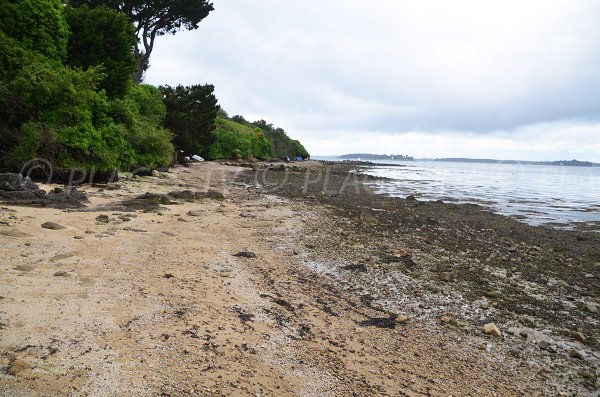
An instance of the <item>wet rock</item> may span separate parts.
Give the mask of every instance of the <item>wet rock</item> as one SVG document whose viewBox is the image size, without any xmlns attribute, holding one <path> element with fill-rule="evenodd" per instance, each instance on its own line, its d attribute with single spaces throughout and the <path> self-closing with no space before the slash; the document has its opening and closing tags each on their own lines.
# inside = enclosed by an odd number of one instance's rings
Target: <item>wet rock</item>
<svg viewBox="0 0 600 397">
<path fill-rule="evenodd" d="M 486 335 L 494 336 L 495 337 L 499 337 L 501 336 L 501 332 L 498 328 L 494 323 L 489 323 L 484 325 L 483 330 Z"/>
<path fill-rule="evenodd" d="M 251 258 L 257 258 L 257 256 L 254 252 L 250 251 L 242 251 L 232 255 L 236 257 Z"/>
<path fill-rule="evenodd" d="M 65 229 L 65 227 L 57 223 L 53 222 L 46 222 L 41 225 L 42 227 L 43 228 L 53 230 L 58 230 Z"/>
</svg>

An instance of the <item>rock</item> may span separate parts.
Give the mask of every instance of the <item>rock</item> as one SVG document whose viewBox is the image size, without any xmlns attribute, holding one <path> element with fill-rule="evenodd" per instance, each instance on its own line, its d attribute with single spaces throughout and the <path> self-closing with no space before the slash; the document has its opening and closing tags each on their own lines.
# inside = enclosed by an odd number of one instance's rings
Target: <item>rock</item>
<svg viewBox="0 0 600 397">
<path fill-rule="evenodd" d="M 483 302 L 480 304 L 480 308 L 483 309 L 489 309 L 490 306 L 488 302 Z"/>
<path fill-rule="evenodd" d="M 30 265 L 19 265 L 15 267 L 12 269 L 18 271 L 23 272 L 29 272 L 35 269 L 35 267 Z"/>
<path fill-rule="evenodd" d="M 585 351 L 575 350 L 577 349 L 572 349 L 569 353 L 570 357 L 578 359 L 584 359 L 585 355 L 586 357 Z"/>
<path fill-rule="evenodd" d="M 590 313 L 598 313 L 599 310 L 597 305 L 593 303 L 587 303 L 585 306 L 585 310 Z"/>
<path fill-rule="evenodd" d="M 242 251 L 232 255 L 236 257 L 251 258 L 257 258 L 257 256 L 254 252 L 250 251 Z"/>
<path fill-rule="evenodd" d="M 185 190 L 181 191 L 173 191 L 167 194 L 169 196 L 175 199 L 184 201 L 189 202 L 194 202 L 196 198 L 196 194 L 190 190 Z"/>
<path fill-rule="evenodd" d="M 203 216 L 203 212 L 201 211 L 200 211 L 191 210 L 187 212 L 187 214 L 188 216 L 197 217 Z"/>
<path fill-rule="evenodd" d="M 167 195 L 154 193 L 146 193 L 146 194 L 139 196 L 135 197 L 136 200 L 143 200 L 145 201 L 159 204 L 168 205 L 172 204 L 172 202 Z"/>
<path fill-rule="evenodd" d="M 95 218 L 96 221 L 102 223 L 109 223 L 110 221 L 110 219 L 108 215 L 103 215 L 105 214 L 101 215 L 100 215 Z"/>
<path fill-rule="evenodd" d="M 46 223 L 41 224 L 42 228 L 53 230 L 58 230 L 65 229 L 65 227 L 57 223 L 53 222 L 46 222 Z"/>
<path fill-rule="evenodd" d="M 575 339 L 580 342 L 584 342 L 588 339 L 582 333 L 578 332 L 574 332 L 573 335 L 574 339 Z"/>
<path fill-rule="evenodd" d="M 0 176 L 0 190 L 5 191 L 36 191 L 40 188 L 34 183 L 33 183 L 29 177 L 24 177 L 20 174 L 12 173 L 2 173 Z"/>
<path fill-rule="evenodd" d="M 225 199 L 225 196 L 221 192 L 214 190 L 210 190 L 206 192 L 200 192 L 196 193 L 196 198 L 204 198 L 216 200 L 220 200 L 220 201 Z"/>
<path fill-rule="evenodd" d="M 549 342 L 545 341 L 540 341 L 538 344 L 539 348 L 543 350 L 548 350 L 550 346 Z"/>
<path fill-rule="evenodd" d="M 486 335 L 488 335 L 496 337 L 500 337 L 501 335 L 501 333 L 497 326 L 493 323 L 489 323 L 484 325 L 483 330 Z"/>
<path fill-rule="evenodd" d="M 398 317 L 396 319 L 396 323 L 399 324 L 404 324 L 408 322 L 408 317 L 405 315 L 398 315 Z"/>
<path fill-rule="evenodd" d="M 347 265 L 342 267 L 343 270 L 353 271 L 360 272 L 367 272 L 367 268 L 366 265 L 362 264 L 350 264 L 352 265 Z"/>
<path fill-rule="evenodd" d="M 68 272 L 66 271 L 58 271 L 54 273 L 53 276 L 58 277 L 68 277 L 70 276 Z"/>
<path fill-rule="evenodd" d="M 451 318 L 448 316 L 443 316 L 441 319 L 441 321 L 445 324 L 447 324 L 451 322 Z"/>
<path fill-rule="evenodd" d="M 366 320 L 361 321 L 359 324 L 364 327 L 371 326 L 379 328 L 386 328 L 393 329 L 397 326 L 398 322 L 397 321 L 398 315 L 393 314 L 388 317 L 376 318 L 370 318 Z"/>
<path fill-rule="evenodd" d="M 416 197 L 414 195 L 410 195 L 406 197 L 406 200 L 409 201 L 417 201 Z"/>
<path fill-rule="evenodd" d="M 440 273 L 439 274 L 439 279 L 445 282 L 451 282 L 452 280 L 452 276 L 453 276 L 451 272 L 442 272 Z"/>
</svg>

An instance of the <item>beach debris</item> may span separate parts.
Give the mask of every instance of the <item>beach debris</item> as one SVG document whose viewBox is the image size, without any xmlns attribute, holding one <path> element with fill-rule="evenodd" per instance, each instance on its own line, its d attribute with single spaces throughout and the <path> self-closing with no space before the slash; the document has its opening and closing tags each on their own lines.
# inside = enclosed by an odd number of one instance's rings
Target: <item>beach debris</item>
<svg viewBox="0 0 600 397">
<path fill-rule="evenodd" d="M 366 327 L 370 326 L 379 328 L 383 328 L 394 329 L 399 323 L 408 321 L 404 318 L 405 316 L 401 317 L 396 314 L 390 314 L 389 317 L 375 317 L 364 320 L 359 323 L 361 326 Z M 400 317 L 403 321 L 397 321 Z"/>
<path fill-rule="evenodd" d="M 46 222 L 41 225 L 42 227 L 43 228 L 53 230 L 58 230 L 65 229 L 66 227 L 54 222 Z"/>
<path fill-rule="evenodd" d="M 232 255 L 236 257 L 251 258 L 257 258 L 257 256 L 254 252 L 250 251 L 242 251 Z"/>
<path fill-rule="evenodd" d="M 494 336 L 495 337 L 499 337 L 501 336 L 501 332 L 498 328 L 494 323 L 489 323 L 484 325 L 483 330 L 486 335 Z"/>
<path fill-rule="evenodd" d="M 352 264 L 341 267 L 344 270 L 360 272 L 367 272 L 367 268 L 366 265 L 362 264 Z"/>
</svg>

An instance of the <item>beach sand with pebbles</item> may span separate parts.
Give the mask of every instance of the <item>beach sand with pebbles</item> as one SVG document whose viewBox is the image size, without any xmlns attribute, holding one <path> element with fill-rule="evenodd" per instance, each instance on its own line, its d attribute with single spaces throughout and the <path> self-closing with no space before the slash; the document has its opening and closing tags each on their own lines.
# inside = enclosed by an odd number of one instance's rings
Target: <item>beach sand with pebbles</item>
<svg viewBox="0 0 600 397">
<path fill-rule="evenodd" d="M 295 166 L 248 164 L 243 167 L 213 163 L 179 167 L 157 177 L 127 178 L 110 185 L 81 186 L 89 199 L 84 208 L 64 209 L 0 204 L 0 396 L 78 395 L 250 396 L 485 396 L 592 395 L 598 392 L 599 263 L 600 237 L 596 234 L 531 227 L 474 207 L 388 198 L 370 193 L 352 165 L 334 165 L 324 183 L 326 163 L 306 162 Z M 501 336 L 485 335 L 484 325 L 495 323 Z"/>
</svg>

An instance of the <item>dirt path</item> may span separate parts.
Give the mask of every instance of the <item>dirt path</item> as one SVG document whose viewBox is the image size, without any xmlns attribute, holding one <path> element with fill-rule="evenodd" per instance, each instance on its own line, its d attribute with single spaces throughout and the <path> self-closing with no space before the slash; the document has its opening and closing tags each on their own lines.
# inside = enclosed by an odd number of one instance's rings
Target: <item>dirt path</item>
<svg viewBox="0 0 600 397">
<path fill-rule="evenodd" d="M 129 219 L 123 211 L 76 212 L 24 207 L 1 207 L 0 228 L 0 395 L 87 395 L 98 396 L 143 395 L 362 396 L 381 395 L 488 396 L 541 395 L 539 382 L 529 370 L 506 357 L 494 354 L 493 339 L 479 350 L 465 345 L 459 336 L 440 327 L 432 328 L 411 320 L 384 328 L 360 325 L 366 320 L 388 316 L 370 307 L 348 288 L 344 289 L 301 264 L 304 253 L 293 245 L 296 236 L 302 233 L 305 218 L 316 215 L 308 205 L 250 193 L 230 184 L 235 168 L 205 163 L 188 169 L 176 169 L 170 179 L 145 178 L 121 183 L 121 190 L 88 189 L 92 208 L 150 191 L 161 193 L 188 188 L 203 190 L 209 185 L 225 192 L 226 200 L 205 200 L 166 206 L 158 213 L 137 212 Z M 66 227 L 59 230 L 43 229 L 40 225 L 50 220 Z M 254 251 L 256 259 L 232 256 L 240 251 Z M 109 223 L 95 221 L 99 214 L 109 215 Z M 226 176 L 223 181 L 213 177 L 219 173 Z"/>
</svg>

